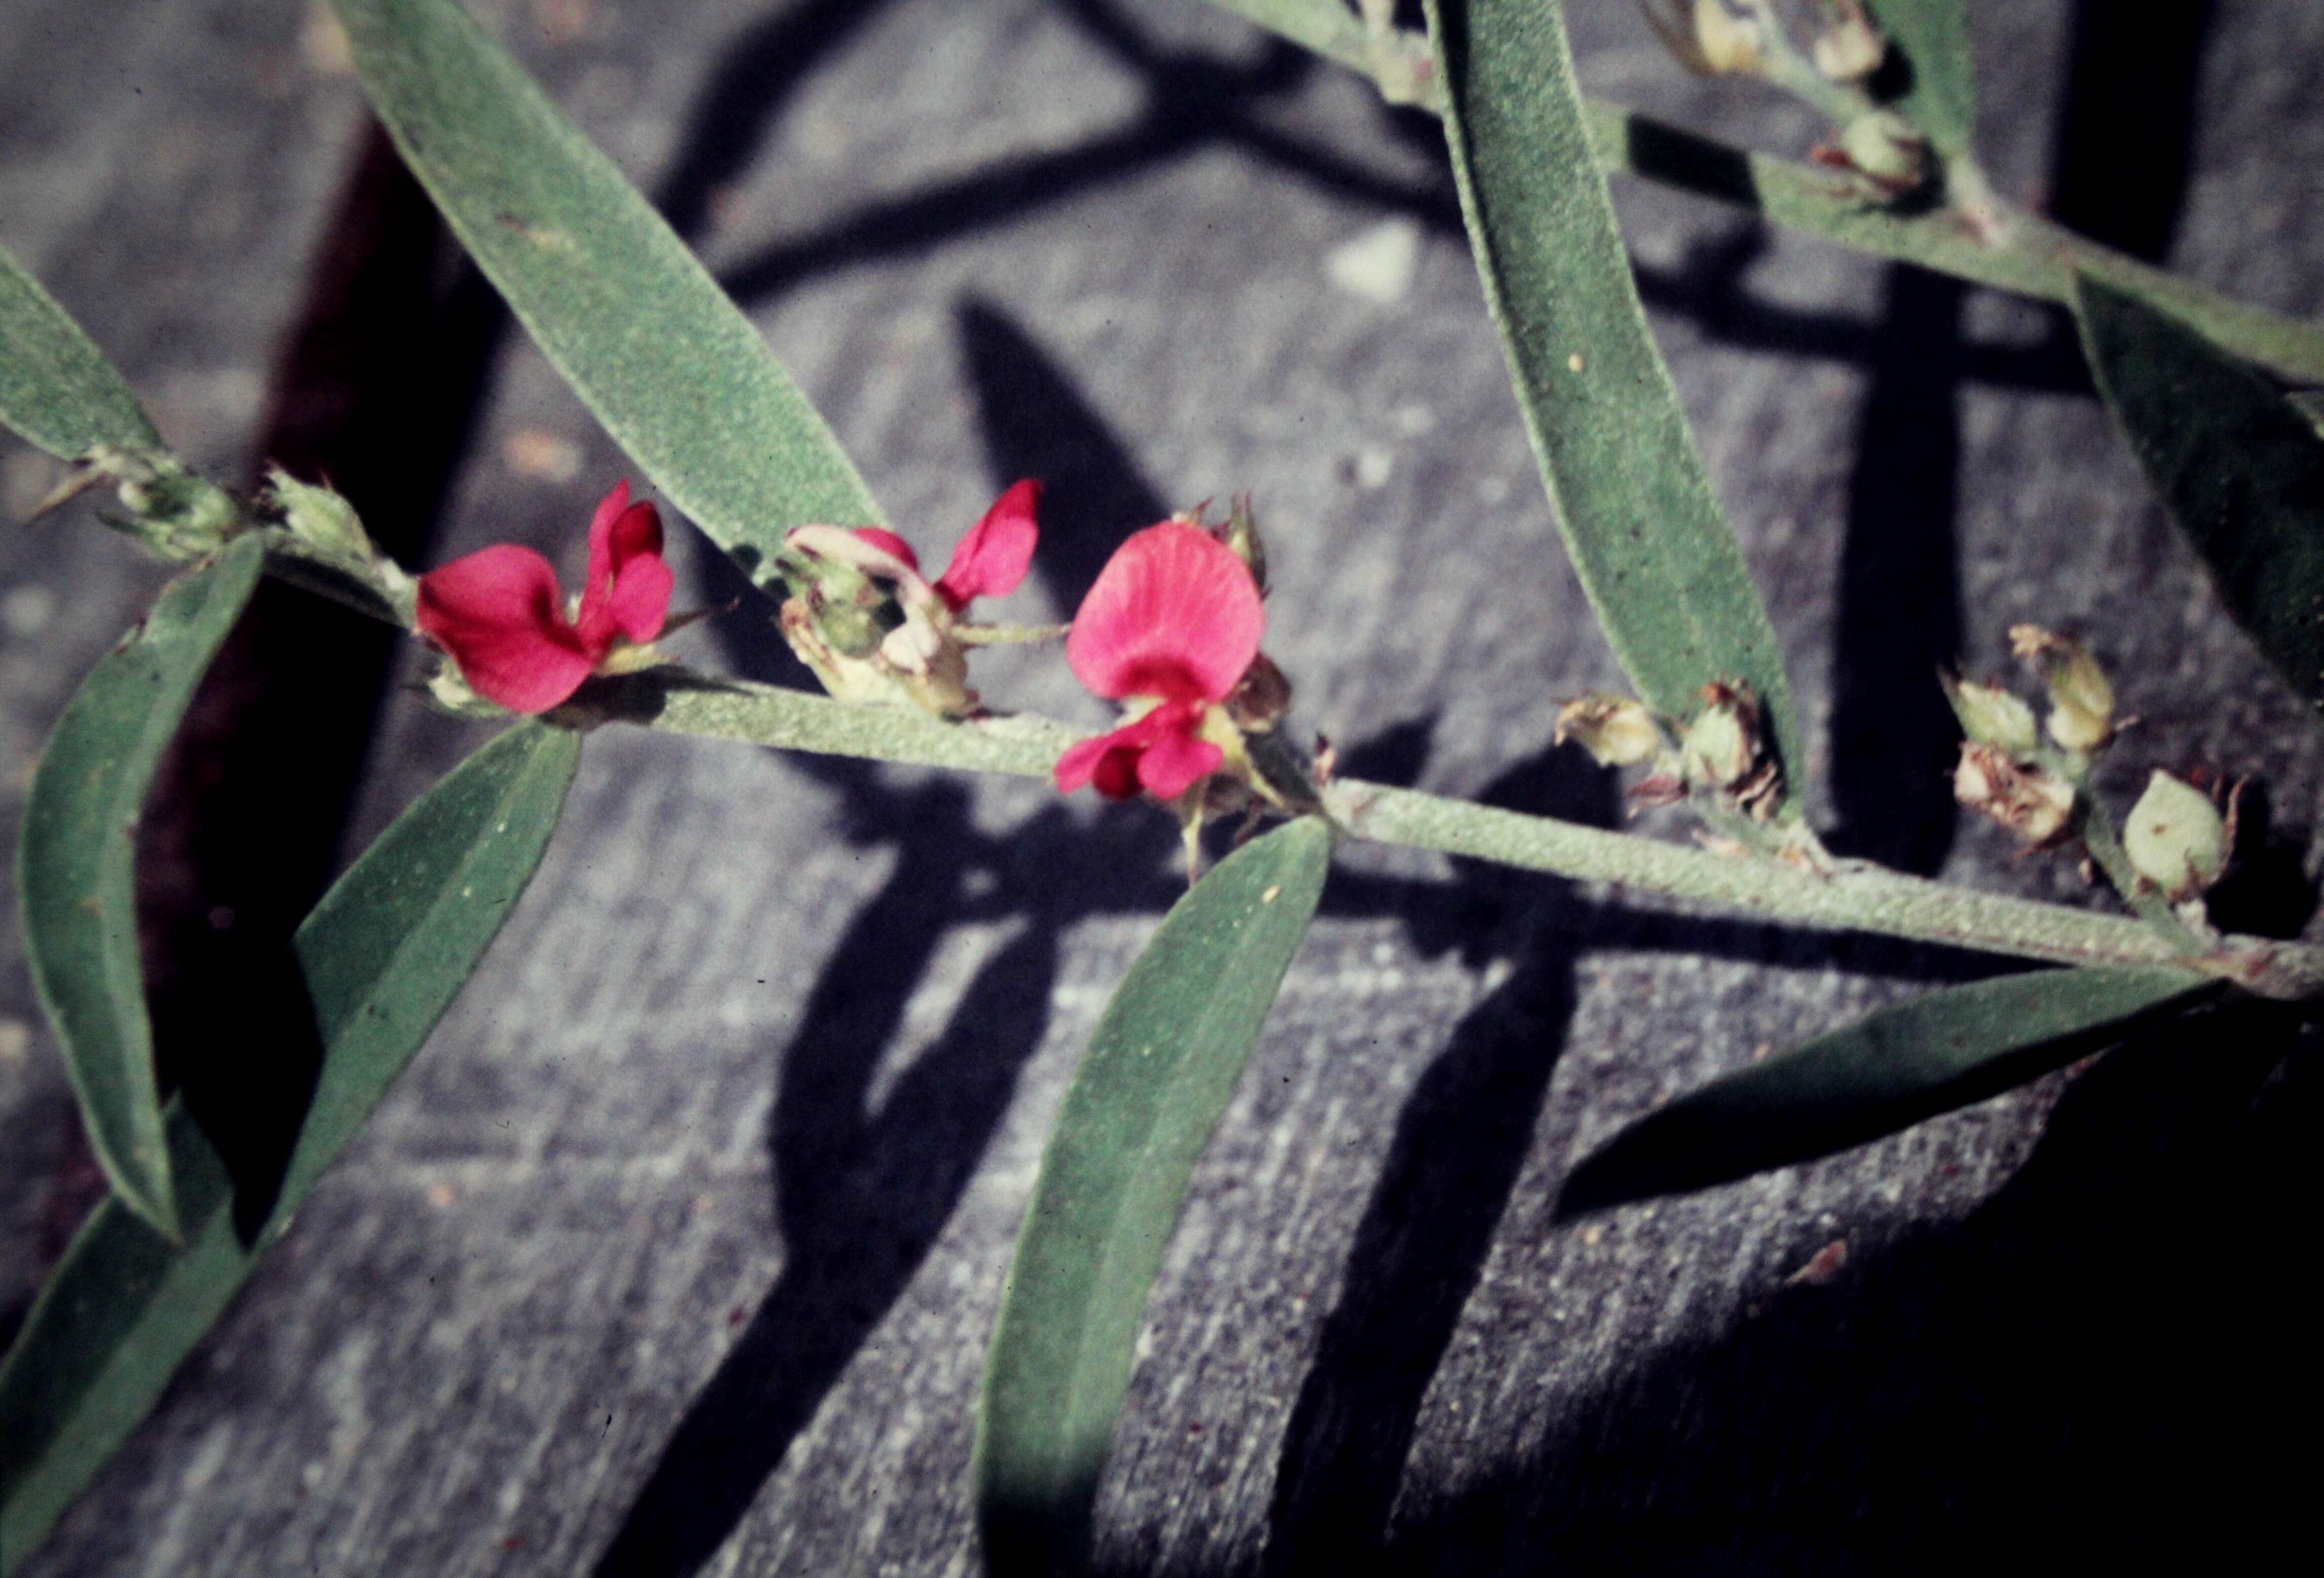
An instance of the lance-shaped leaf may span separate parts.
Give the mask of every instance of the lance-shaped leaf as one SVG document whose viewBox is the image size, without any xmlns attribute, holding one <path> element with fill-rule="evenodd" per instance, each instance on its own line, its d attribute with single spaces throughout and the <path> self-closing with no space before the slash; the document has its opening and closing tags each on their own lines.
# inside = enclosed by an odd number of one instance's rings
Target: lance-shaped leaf
<svg viewBox="0 0 2324 1578">
<path fill-rule="evenodd" d="M 161 440 L 125 381 L 75 322 L 5 248 L 0 248 L 0 420 L 36 445 L 63 459 L 77 459 L 99 445 L 158 449 Z"/>
<path fill-rule="evenodd" d="M 1429 14 L 1446 101 L 1445 128 L 1461 201 L 1489 312 L 1499 329 L 1530 437 L 1572 561 L 1617 655 L 1645 702 L 1671 716 L 1692 716 L 1702 687 L 1714 680 L 1746 680 L 1766 707 L 1785 770 L 1796 778 L 1805 761 L 1775 637 L 1691 434 L 1674 387 L 1647 328 L 1577 88 L 1559 6 L 1552 0 L 1430 0 Z"/>
<path fill-rule="evenodd" d="M 1890 39 L 1895 56 L 1873 80 L 1876 90 L 1895 87 L 1889 104 L 1927 135 L 1937 152 L 1949 161 L 1970 155 L 1976 126 L 1974 66 L 1963 0 L 1867 0 L 1868 9 Z"/>
<path fill-rule="evenodd" d="M 2226 990 L 2215 978 L 2172 969 L 2080 968 L 2011 976 L 1932 992 L 1711 1083 L 1628 1125 L 1576 1167 L 1561 1190 L 1557 1211 L 1562 1218 L 1658 1195 L 1698 1189 L 1858 1145 L 2021 1084 L 2121 1039 L 2147 1022 L 2181 1011 Z"/>
<path fill-rule="evenodd" d="M 328 892 L 293 938 L 291 979 L 304 985 L 303 1012 L 320 1055 L 316 1082 L 279 1172 L 258 1166 L 266 1197 L 251 1197 L 253 1169 L 225 1123 L 208 1128 L 181 1100 L 170 1107 L 168 1131 L 185 1238 L 174 1247 L 111 1199 L 98 1207 L 41 1293 L 0 1372 L 0 1573 L 19 1564 L 158 1400 L 175 1369 L 223 1313 L 264 1251 L 281 1237 L 320 1173 L 348 1142 L 418 1049 L 482 956 L 539 864 L 576 766 L 578 735 L 525 722 L 480 749 L 409 809 Z"/>
<path fill-rule="evenodd" d="M 123 1201 L 167 1236 L 178 1233 L 142 974 L 134 894 L 134 832 L 148 785 L 201 677 L 249 600 L 263 567 L 263 544 L 252 534 L 171 583 L 146 619 L 96 665 L 69 702 L 41 755 L 22 823 L 17 865 L 19 906 L 34 986 L 54 1028 L 96 1156 Z"/>
<path fill-rule="evenodd" d="M 2102 394 L 2176 520 L 2206 562 L 2226 604 L 2301 696 L 2313 705 L 2324 705 L 2324 441 L 2306 411 L 2277 392 L 2267 379 L 2179 320 L 2086 274 L 2079 280 L 2079 314 L 2084 344 Z"/>
<path fill-rule="evenodd" d="M 1018 1243 L 985 1375 L 975 1459 L 986 1561 L 997 1571 L 1042 1572 L 1081 1551 L 1098 1475 L 1129 1384 L 1143 1310 L 1195 1161 L 1220 1118 L 1284 975 L 1313 918 L 1329 859 L 1330 832 L 1321 821 L 1303 818 L 1253 841 L 1222 862 L 1174 906 L 1110 1002 L 1065 1096 Z"/>
<path fill-rule="evenodd" d="M 556 367 L 659 488 L 753 576 L 763 580 L 786 529 L 803 523 L 875 524 L 879 509 L 829 430 L 747 320 L 641 195 L 455 0 L 336 0 L 364 89 L 400 150 L 458 237 Z"/>
</svg>

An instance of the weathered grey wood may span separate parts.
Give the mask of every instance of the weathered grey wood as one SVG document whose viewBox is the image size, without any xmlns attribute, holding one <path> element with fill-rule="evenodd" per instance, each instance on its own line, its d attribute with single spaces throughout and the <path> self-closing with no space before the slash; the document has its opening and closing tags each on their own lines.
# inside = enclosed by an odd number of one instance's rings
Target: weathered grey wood
<svg viewBox="0 0 2324 1578">
<path fill-rule="evenodd" d="M 2261 1445 L 2316 1402 L 2319 1374 L 2288 1281 L 2311 1237 L 2317 1054 L 2281 1027 L 2218 1020 L 1840 1159 L 1575 1226 L 1549 1222 L 1562 1169 L 1663 1096 L 1977 962 L 1646 911 L 1611 895 L 1364 850 L 1351 855 L 1193 1192 L 1099 1509 L 1105 1559 L 1123 1572 L 1339 1571 L 1387 1541 L 1397 1567 L 1434 1572 L 1942 1567 L 2021 1550 L 2023 1514 L 2087 1557 L 2285 1532 L 2299 1458 Z M 973 1388 L 1016 1220 L 1070 1060 L 1175 880 L 1166 819 L 1000 786 L 608 733 L 590 741 L 565 830 L 507 934 L 372 1129 L 33 1573 L 973 1572 L 966 1469 Z M 655 9 L 544 0 L 484 6 L 617 159 L 665 194 L 823 407 L 907 534 L 938 551 L 1017 473 L 1049 478 L 1049 535 L 1022 613 L 1065 611 L 1115 537 L 1164 509 L 1251 487 L 1271 533 L 1270 650 L 1300 683 L 1301 715 L 1383 772 L 1574 815 L 1615 816 L 1607 784 L 1547 748 L 1556 699 L 1618 680 L 1557 548 L 1452 213 L 1434 131 L 1196 5 L 832 0 Z M 1665 344 L 1782 631 L 1850 841 L 1974 882 L 2064 897 L 2079 881 L 1950 820 L 1927 724 L 1939 657 L 1999 670 L 2011 621 L 2084 627 L 2135 712 L 2115 787 L 2196 758 L 2265 778 L 2294 862 L 2324 784 L 2320 740 L 2222 613 L 2039 311 L 1883 269 L 1660 192 L 1621 195 Z M 17 1 L 0 36 L 0 234 L 81 315 L 198 461 L 235 475 L 358 118 L 350 87 L 291 0 L 174 8 Z M 2324 309 L 2324 18 L 2309 6 L 2222 0 L 2206 38 L 2178 267 L 2283 309 Z M 76 676 L 158 579 L 79 518 L 7 540 L 0 781 L 14 784 Z M 440 553 L 515 537 L 572 558 L 587 507 L 622 464 L 534 353 L 509 346 Z M 68 1179 L 69 1105 L 43 1032 L 0 1029 L 0 1308 L 23 1296 Z M 1977 4 L 1990 164 L 2008 191 L 2046 181 L 2071 7 Z M 1591 87 L 1731 135 L 1802 150 L 1808 119 L 1742 88 L 1683 78 L 1614 0 L 1573 3 Z M 360 837 L 480 736 L 400 702 L 384 721 Z M 1418 225 L 1417 272 L 1385 304 L 1330 283 L 1333 252 L 1388 222 Z M 1096 720 L 1055 658 L 1001 654 L 988 672 L 997 699 Z M 741 615 L 691 650 L 766 673 L 771 647 Z M 1903 828 L 1866 825 L 1880 775 L 1902 775 Z M 1835 1240 L 1848 1264 L 1821 1285 L 1785 1280 Z M 35 1023 L 13 958 L 0 1014 Z M 691 597 L 730 595 L 689 548 Z M 10 500 L 41 485 L 11 449 Z"/>
</svg>

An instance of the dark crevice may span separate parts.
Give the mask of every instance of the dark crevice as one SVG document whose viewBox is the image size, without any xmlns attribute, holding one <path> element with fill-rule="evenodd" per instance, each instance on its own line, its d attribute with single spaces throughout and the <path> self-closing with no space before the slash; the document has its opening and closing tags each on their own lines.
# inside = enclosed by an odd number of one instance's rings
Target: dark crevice
<svg viewBox="0 0 2324 1578">
<path fill-rule="evenodd" d="M 237 1219 L 251 1226 L 264 1218 L 318 1071 L 320 1050 L 310 1018 L 291 1008 L 254 1015 L 254 1004 L 304 1004 L 289 939 L 334 875 L 398 635 L 294 588 L 265 582 L 204 679 L 159 777 L 141 833 L 140 886 L 157 1052 L 165 1085 L 181 1085 L 237 1178 Z M 344 492 L 383 550 L 401 562 L 422 561 L 451 481 L 466 454 L 505 316 L 495 297 L 456 257 L 429 199 L 375 126 L 367 135 L 320 242 L 305 302 L 272 382 L 251 489 L 270 464 Z"/>
</svg>

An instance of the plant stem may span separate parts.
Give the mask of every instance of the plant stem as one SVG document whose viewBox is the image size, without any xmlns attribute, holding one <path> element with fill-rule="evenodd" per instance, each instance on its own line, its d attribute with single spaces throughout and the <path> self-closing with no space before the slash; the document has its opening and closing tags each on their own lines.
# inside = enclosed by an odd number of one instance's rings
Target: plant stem
<svg viewBox="0 0 2324 1578">
<path fill-rule="evenodd" d="M 1752 211 L 1773 223 L 1871 254 L 1914 263 L 1953 277 L 2071 307 L 2075 271 L 2084 270 L 2179 317 L 2223 347 L 2292 381 L 2324 384 L 2324 328 L 2228 297 L 2197 282 L 2164 272 L 1987 195 L 1973 179 L 1953 206 L 1923 212 L 1901 212 L 1860 177 L 1745 151 L 1595 99 L 1585 106 L 1598 161 L 1608 173 L 1629 175 Z M 1359 19 L 1334 0 L 1210 0 L 1213 4 L 1375 80 L 1391 100 L 1437 109 L 1436 84 L 1415 76 L 1409 50 L 1392 49 L 1370 38 Z M 1405 38 L 1425 57 L 1425 43 L 1408 32 Z"/>
<path fill-rule="evenodd" d="M 2138 920 L 1973 891 L 1851 862 L 1821 876 L 1770 858 L 1721 856 L 1685 846 L 1354 780 L 1338 780 L 1323 793 L 1324 810 L 1343 833 L 1372 841 L 1425 849 L 1684 900 L 1713 904 L 1816 928 L 1860 931 L 2067 965 L 2180 966 L 2225 977 L 2263 995 L 2296 998 L 2324 996 L 2324 950 L 2234 936 L 2190 955 Z M 951 723 L 920 713 L 844 704 L 822 696 L 664 668 L 595 684 L 562 717 L 572 723 L 626 721 L 666 732 L 1034 778 L 1047 778 L 1058 755 L 1083 733 L 1054 720 L 1023 716 Z"/>
</svg>

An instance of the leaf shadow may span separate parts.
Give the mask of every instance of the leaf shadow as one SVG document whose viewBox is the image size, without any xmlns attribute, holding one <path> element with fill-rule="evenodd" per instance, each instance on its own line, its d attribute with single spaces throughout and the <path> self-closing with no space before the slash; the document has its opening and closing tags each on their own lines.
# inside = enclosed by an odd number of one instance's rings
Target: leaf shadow
<svg viewBox="0 0 2324 1578">
<path fill-rule="evenodd" d="M 1577 940 L 1544 930 L 1541 919 L 1567 895 L 1563 882 L 1515 882 L 1495 868 L 1470 866 L 1462 872 L 1481 922 L 1464 941 L 1510 960 L 1510 976 L 1461 1020 L 1400 1110 L 1386 1161 L 1357 1228 L 1342 1288 L 1285 1430 L 1269 1518 L 1265 1571 L 1269 1574 L 1368 1572 L 1384 1554 L 1388 1516 L 1426 1391 L 1479 1275 L 1520 1173 L 1576 1002 Z M 1613 779 L 1577 753 L 1554 748 L 1508 771 L 1482 794 L 1485 803 L 1606 827 L 1619 815 Z"/>
<path fill-rule="evenodd" d="M 2324 1369 L 2301 1325 L 2303 1268 L 2284 1252 L 2320 1179 L 2310 1139 L 2324 1114 L 2324 1067 L 2314 1033 L 2248 1004 L 2135 1038 L 2072 1079 L 2029 1161 L 1966 1219 L 1906 1226 L 1885 1241 L 1851 1243 L 1846 1269 L 1829 1285 L 1773 1285 L 1719 1328 L 1652 1350 L 1570 1401 L 1521 1456 L 1401 1509 L 1388 1547 L 1396 1571 L 1421 1573 L 1955 1571 L 1977 1564 L 2157 1567 L 2189 1560 L 2234 1570 L 2301 1538 L 2299 1455 L 2280 1444 L 2303 1438 L 2324 1392 Z M 1792 1262 L 1804 1261 L 1825 1233 L 1802 1223 Z M 1645 1231 L 1641 1217 L 1621 1212 L 1607 1231 Z"/>
</svg>

